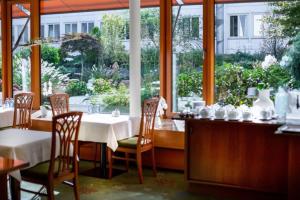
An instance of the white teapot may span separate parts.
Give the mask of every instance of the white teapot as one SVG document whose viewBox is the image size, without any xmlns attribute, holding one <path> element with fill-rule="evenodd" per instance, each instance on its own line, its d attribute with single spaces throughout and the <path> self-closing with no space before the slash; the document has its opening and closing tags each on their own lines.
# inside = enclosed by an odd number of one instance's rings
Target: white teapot
<svg viewBox="0 0 300 200">
<path fill-rule="evenodd" d="M 239 115 L 239 113 L 237 109 L 232 109 L 228 111 L 227 114 L 229 120 L 237 120 Z"/>
<path fill-rule="evenodd" d="M 219 108 L 215 110 L 215 118 L 218 119 L 224 119 L 226 112 L 224 108 L 223 107 L 219 107 Z"/>
<path fill-rule="evenodd" d="M 203 107 L 200 111 L 199 113 L 202 119 L 203 118 L 209 118 L 210 116 L 210 109 L 207 107 Z"/>
</svg>

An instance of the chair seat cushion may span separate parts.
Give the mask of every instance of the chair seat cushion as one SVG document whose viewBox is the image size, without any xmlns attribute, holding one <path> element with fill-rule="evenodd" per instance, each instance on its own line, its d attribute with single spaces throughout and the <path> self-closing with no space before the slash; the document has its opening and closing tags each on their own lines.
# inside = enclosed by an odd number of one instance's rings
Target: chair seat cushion
<svg viewBox="0 0 300 200">
<path fill-rule="evenodd" d="M 28 169 L 22 170 L 21 173 L 22 176 L 25 177 L 33 178 L 38 179 L 43 179 L 48 178 L 48 172 L 50 164 L 50 161 L 46 161 Z M 59 162 L 56 159 L 55 164 L 54 171 L 57 170 Z"/>
<path fill-rule="evenodd" d="M 120 147 L 135 148 L 137 148 L 137 144 L 138 138 L 137 136 L 135 137 L 134 137 L 118 141 L 119 148 Z"/>
</svg>

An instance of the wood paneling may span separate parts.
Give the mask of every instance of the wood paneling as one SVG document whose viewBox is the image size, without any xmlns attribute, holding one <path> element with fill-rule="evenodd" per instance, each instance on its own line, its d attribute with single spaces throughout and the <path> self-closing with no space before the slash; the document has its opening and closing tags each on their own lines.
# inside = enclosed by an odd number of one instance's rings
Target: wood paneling
<svg viewBox="0 0 300 200">
<path fill-rule="evenodd" d="M 186 178 L 191 183 L 195 183 L 241 189 L 281 195 L 287 197 L 289 193 L 289 199 L 299 199 L 300 179 L 299 166 L 300 168 L 300 162 L 296 155 L 300 155 L 300 138 L 288 138 L 287 136 L 274 134 L 279 125 L 273 124 L 263 124 L 202 120 L 188 120 L 186 123 L 186 155 L 187 159 L 186 166 Z"/>
</svg>

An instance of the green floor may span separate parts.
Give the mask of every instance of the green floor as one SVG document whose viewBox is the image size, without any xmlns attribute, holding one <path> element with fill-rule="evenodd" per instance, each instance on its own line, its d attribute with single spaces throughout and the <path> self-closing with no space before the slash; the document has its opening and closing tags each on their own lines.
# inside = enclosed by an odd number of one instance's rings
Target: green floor
<svg viewBox="0 0 300 200">
<path fill-rule="evenodd" d="M 124 200 L 130 199 L 131 200 L 177 200 L 212 200 L 215 198 L 201 197 L 186 192 L 186 186 L 183 173 L 171 171 L 159 170 L 157 177 L 153 177 L 151 169 L 144 169 L 144 184 L 139 184 L 137 172 L 135 168 L 132 168 L 129 172 L 116 176 L 112 180 L 108 180 L 97 178 L 80 175 L 79 182 L 80 180 L 80 196 L 81 200 Z M 63 184 L 56 188 L 55 189 L 56 199 L 69 200 L 73 199 L 73 189 Z M 80 162 L 80 168 L 81 172 L 93 167 L 93 164 L 88 162 Z M 30 199 L 28 194 L 22 193 L 22 199 Z"/>
</svg>

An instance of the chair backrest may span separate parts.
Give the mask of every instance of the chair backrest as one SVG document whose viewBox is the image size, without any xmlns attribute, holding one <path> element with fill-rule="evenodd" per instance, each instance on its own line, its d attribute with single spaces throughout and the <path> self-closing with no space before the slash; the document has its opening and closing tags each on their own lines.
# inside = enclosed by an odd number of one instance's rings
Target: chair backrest
<svg viewBox="0 0 300 200">
<path fill-rule="evenodd" d="M 141 146 L 149 144 L 153 144 L 153 134 L 155 122 L 156 113 L 159 101 L 159 99 L 157 98 L 150 98 L 152 99 L 148 99 L 144 100 L 142 108 L 142 112 L 140 126 L 138 142 L 138 147 Z"/>
<path fill-rule="evenodd" d="M 31 116 L 33 101 L 34 94 L 30 92 L 25 92 L 27 93 L 20 93 L 15 95 L 14 98 L 14 108 L 13 127 L 16 128 L 23 129 L 27 129 L 31 127 Z"/>
<path fill-rule="evenodd" d="M 82 112 L 70 112 L 54 116 L 53 115 L 52 128 L 52 142 L 51 151 L 50 164 L 48 172 L 48 177 L 58 178 L 62 176 L 65 176 L 71 173 L 78 173 L 77 159 L 78 151 L 78 135 L 80 127 Z"/>
<path fill-rule="evenodd" d="M 61 94 L 54 94 L 49 97 L 50 99 L 50 103 L 52 110 L 52 115 L 54 116 L 68 112 L 69 112 L 69 95 L 64 93 L 59 93 Z"/>
</svg>

